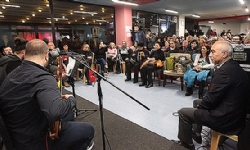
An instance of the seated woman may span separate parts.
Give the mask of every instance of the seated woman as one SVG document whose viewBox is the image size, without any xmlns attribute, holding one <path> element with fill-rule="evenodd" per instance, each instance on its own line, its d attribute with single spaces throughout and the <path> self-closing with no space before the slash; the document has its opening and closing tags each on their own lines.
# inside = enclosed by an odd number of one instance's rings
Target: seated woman
<svg viewBox="0 0 250 150">
<path fill-rule="evenodd" d="M 98 64 L 100 64 L 101 68 L 101 73 L 104 73 L 104 69 L 106 64 L 106 56 L 107 48 L 105 44 L 101 41 L 100 40 L 99 46 L 98 48 L 94 50 L 95 55 L 95 59 L 96 59 Z"/>
<path fill-rule="evenodd" d="M 164 66 L 160 65 L 162 66 L 158 66 L 156 62 L 159 61 L 164 61 L 165 59 L 164 53 L 161 49 L 160 43 L 158 42 L 156 42 L 154 46 L 154 48 L 155 50 L 150 54 L 149 59 L 142 64 L 141 69 L 141 73 L 142 83 L 138 86 L 146 86 L 146 88 L 148 88 L 153 87 L 153 83 L 152 74 L 153 71 L 161 68 L 162 67 Z M 152 62 L 154 63 L 151 63 Z"/>
<path fill-rule="evenodd" d="M 114 42 L 110 42 L 109 47 L 107 49 L 107 57 L 108 67 L 109 71 L 113 71 L 113 67 L 116 62 L 117 58 L 117 50 L 116 46 Z"/>
<path fill-rule="evenodd" d="M 187 90 L 185 96 L 189 96 L 194 93 L 192 87 L 193 85 L 196 78 L 200 83 L 199 88 L 199 98 L 201 98 L 203 93 L 204 84 L 206 80 L 211 68 L 214 68 L 214 64 L 212 62 L 210 57 L 209 56 L 210 50 L 209 52 L 209 47 L 204 46 L 203 45 L 200 53 L 196 55 L 195 60 L 193 65 L 194 65 L 193 69 L 191 69 L 185 72 L 184 75 L 184 80 L 187 84 Z"/>
</svg>

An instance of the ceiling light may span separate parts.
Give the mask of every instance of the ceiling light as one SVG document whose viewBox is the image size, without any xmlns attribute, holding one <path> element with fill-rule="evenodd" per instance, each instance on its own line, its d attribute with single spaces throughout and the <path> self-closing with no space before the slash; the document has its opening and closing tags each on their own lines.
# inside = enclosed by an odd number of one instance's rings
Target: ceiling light
<svg viewBox="0 0 250 150">
<path fill-rule="evenodd" d="M 95 20 L 98 22 L 105 22 L 107 21 L 103 19 L 101 20 Z"/>
<path fill-rule="evenodd" d="M 74 21 L 77 22 L 77 20 Z"/>
<path fill-rule="evenodd" d="M 245 11 L 248 12 L 249 12 L 249 10 L 246 6 Z"/>
<path fill-rule="evenodd" d="M 47 7 L 49 7 L 49 4 L 46 4 Z"/>
<path fill-rule="evenodd" d="M 101 25 L 101 23 L 98 24 Z"/>
<path fill-rule="evenodd" d="M 239 1 L 242 5 L 245 4 L 244 0 L 239 0 Z"/>
<path fill-rule="evenodd" d="M 200 18 L 200 16 L 198 15 L 191 15 L 196 18 Z"/>
<path fill-rule="evenodd" d="M 250 18 L 248 18 L 248 21 L 250 21 Z"/>
<path fill-rule="evenodd" d="M 22 23 L 25 23 L 25 20 L 22 20 Z"/>
<path fill-rule="evenodd" d="M 62 18 L 65 18 L 65 16 L 62 16 Z"/>
<path fill-rule="evenodd" d="M 116 0 L 112 0 L 113 2 L 122 4 L 129 5 L 138 6 L 138 4 L 129 2 L 122 1 Z"/>
<path fill-rule="evenodd" d="M 6 2 L 10 2 L 10 0 L 5 0 Z"/>
<path fill-rule="evenodd" d="M 0 18 L 4 18 L 4 15 L 0 15 Z"/>
<path fill-rule="evenodd" d="M 35 15 L 33 12 L 32 16 L 34 17 Z"/>
<path fill-rule="evenodd" d="M 95 14 L 99 14 L 96 12 L 92 12 L 80 11 L 74 11 L 74 13 L 89 14 L 92 14 L 90 15 Z"/>
<path fill-rule="evenodd" d="M 88 23 L 89 22 L 85 23 L 88 24 Z"/>
<path fill-rule="evenodd" d="M 5 7 L 14 7 L 14 8 L 20 8 L 20 6 L 19 5 L 5 5 L 5 4 L 0 4 L 0 6 L 2 6 L 3 9 L 5 9 Z M 3 7 L 4 7 L 4 8 Z"/>
<path fill-rule="evenodd" d="M 80 10 L 83 10 L 83 8 L 80 8 Z"/>
<path fill-rule="evenodd" d="M 214 23 L 214 21 L 208 21 L 208 23 Z"/>
<path fill-rule="evenodd" d="M 68 20 L 68 18 L 54 18 L 56 21 L 61 20 Z M 48 18 L 46 19 L 50 19 L 52 18 Z"/>
<path fill-rule="evenodd" d="M 42 10 L 40 9 L 37 11 L 42 12 Z"/>
<path fill-rule="evenodd" d="M 82 19 L 85 19 L 83 16 Z"/>
<path fill-rule="evenodd" d="M 2 14 L 1 10 L 0 13 L 1 14 Z"/>
<path fill-rule="evenodd" d="M 178 14 L 178 12 L 177 11 L 165 9 L 165 11 L 171 13 Z"/>
<path fill-rule="evenodd" d="M 72 15 L 73 15 L 73 12 L 69 13 Z"/>
<path fill-rule="evenodd" d="M 29 20 L 28 16 L 26 19 L 27 20 Z"/>
<path fill-rule="evenodd" d="M 68 22 L 68 24 L 71 24 L 71 22 Z"/>
</svg>

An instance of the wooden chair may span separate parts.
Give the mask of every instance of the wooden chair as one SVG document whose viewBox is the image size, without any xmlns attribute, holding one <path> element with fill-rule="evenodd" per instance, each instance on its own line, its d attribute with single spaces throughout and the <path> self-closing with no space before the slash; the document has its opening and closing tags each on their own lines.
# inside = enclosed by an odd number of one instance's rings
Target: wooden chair
<svg viewBox="0 0 250 150">
<path fill-rule="evenodd" d="M 236 135 L 229 135 L 220 133 L 216 131 L 212 130 L 212 136 L 211 141 L 210 150 L 217 150 L 218 146 L 220 142 L 224 142 L 225 141 L 220 141 L 221 137 L 223 136 L 227 138 L 229 138 L 237 142 L 238 142 L 238 136 Z"/>
</svg>

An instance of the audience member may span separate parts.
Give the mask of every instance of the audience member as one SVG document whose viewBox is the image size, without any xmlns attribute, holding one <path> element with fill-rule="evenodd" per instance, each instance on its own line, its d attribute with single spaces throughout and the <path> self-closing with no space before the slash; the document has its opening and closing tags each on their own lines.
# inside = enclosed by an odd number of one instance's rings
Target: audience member
<svg viewBox="0 0 250 150">
<path fill-rule="evenodd" d="M 104 69 L 105 67 L 107 68 L 109 67 L 105 64 L 107 64 L 106 59 L 107 46 L 101 41 L 100 40 L 99 46 L 98 48 L 94 50 L 95 55 L 95 59 L 96 59 L 98 64 L 100 64 L 101 68 L 101 72 L 104 73 Z"/>
<path fill-rule="evenodd" d="M 134 25 L 134 29 L 132 33 L 132 40 L 133 42 L 137 41 L 138 44 L 142 44 L 141 43 L 145 46 L 147 46 L 146 43 L 146 37 L 143 31 L 144 30 L 139 30 L 139 26 L 138 25 Z"/>
<path fill-rule="evenodd" d="M 19 38 L 16 38 L 14 42 L 14 54 L 12 54 L 6 55 L 0 58 L 0 66 L 1 70 L 0 77 L 0 85 L 2 84 L 6 76 L 20 65 L 21 65 L 23 58 L 24 60 L 25 52 L 25 48 L 27 41 Z M 7 49 L 10 47 L 6 47 Z"/>
<path fill-rule="evenodd" d="M 82 63 L 84 63 L 90 67 L 92 62 L 92 59 L 94 59 L 93 57 L 93 53 L 90 51 L 89 46 L 88 44 L 83 44 L 82 49 L 79 53 L 83 58 Z M 84 73 L 87 81 L 87 85 L 92 85 L 92 84 L 89 79 L 89 67 L 88 69 L 85 65 L 81 64 L 80 63 L 79 68 L 80 68 L 84 70 Z"/>
<path fill-rule="evenodd" d="M 72 150 L 87 149 L 88 146 L 92 146 L 92 139 L 94 136 L 94 130 L 93 126 L 87 123 L 79 122 L 73 122 L 74 117 L 72 109 L 75 107 L 75 98 L 71 95 L 61 95 L 55 79 L 44 67 L 48 64 L 49 54 L 49 49 L 46 43 L 40 40 L 36 39 L 27 43 L 25 59 L 22 65 L 9 74 L 0 89 L 0 108 L 2 117 L 13 141 L 14 149 L 38 150 L 51 149 L 70 149 Z M 48 121 L 58 121 L 61 120 L 61 129 L 59 133 L 59 138 L 53 140 L 48 137 L 48 128 L 49 126 Z"/>
<path fill-rule="evenodd" d="M 237 135 L 241 132 L 244 127 L 245 123 L 247 104 L 249 96 L 249 80 L 244 70 L 240 67 L 238 63 L 232 59 L 233 48 L 229 42 L 225 41 L 217 41 L 212 47 L 211 51 L 210 56 L 217 69 L 215 70 L 213 78 L 211 82 L 211 89 L 207 92 L 205 96 L 199 103 L 197 108 L 182 108 L 179 112 L 179 128 L 178 137 L 180 141 L 178 141 L 179 144 L 190 149 L 194 149 L 192 138 L 200 143 L 202 125 L 206 126 L 218 132 L 226 134 L 230 134 Z M 192 130 L 192 124 L 196 124 L 199 126 Z"/>
<path fill-rule="evenodd" d="M 200 84 L 199 89 L 199 98 L 202 98 L 203 93 L 203 89 L 205 85 L 205 82 L 209 73 L 211 68 L 214 68 L 214 64 L 212 62 L 210 56 L 209 58 L 210 49 L 207 49 L 210 47 L 202 46 L 202 49 L 200 53 L 196 55 L 193 65 L 194 67 L 184 73 L 184 82 L 188 83 L 187 84 L 187 88 L 185 96 L 189 96 L 193 94 L 193 88 L 194 82 L 195 80 L 199 81 Z"/>
<path fill-rule="evenodd" d="M 141 65 L 141 73 L 142 83 L 138 86 L 145 86 L 147 88 L 153 87 L 153 85 L 152 72 L 157 69 L 159 69 L 164 66 L 162 64 L 159 66 L 157 62 L 161 62 L 165 60 L 164 52 L 161 50 L 161 46 L 159 42 L 156 42 L 154 48 L 155 50 L 149 55 L 149 59 L 146 61 Z"/>
<path fill-rule="evenodd" d="M 109 47 L 107 49 L 107 59 L 109 71 L 113 71 L 113 67 L 115 63 L 116 65 L 117 58 L 117 54 L 118 54 L 116 46 L 114 42 L 110 42 Z M 119 71 L 120 70 L 115 70 L 118 71 Z M 118 73 L 120 72 L 116 72 Z"/>
</svg>

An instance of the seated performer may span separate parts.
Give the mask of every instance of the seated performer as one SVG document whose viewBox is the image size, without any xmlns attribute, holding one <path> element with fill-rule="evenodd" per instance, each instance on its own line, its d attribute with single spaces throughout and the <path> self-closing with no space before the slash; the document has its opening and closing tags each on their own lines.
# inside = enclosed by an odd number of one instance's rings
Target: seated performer
<svg viewBox="0 0 250 150">
<path fill-rule="evenodd" d="M 93 147 L 93 142 L 91 142 L 94 136 L 94 130 L 93 126 L 87 123 L 73 121 L 74 117 L 72 109 L 75 107 L 75 98 L 71 95 L 61 95 L 60 90 L 58 89 L 56 80 L 45 68 L 49 60 L 49 48 L 46 43 L 38 39 L 34 39 L 27 43 L 26 48 L 26 52 L 24 60 L 22 64 L 8 75 L 4 81 L 0 89 L 0 109 L 2 118 L 8 130 L 13 143 L 14 149 L 21 150 L 44 150 L 48 149 L 59 150 L 63 150 L 67 149 L 74 150 L 85 150 L 89 147 Z M 49 125 L 48 121 L 52 122 L 57 121 L 61 121 L 61 129 L 59 132 L 59 138 L 52 140 L 49 136 L 48 131 Z"/>
</svg>

